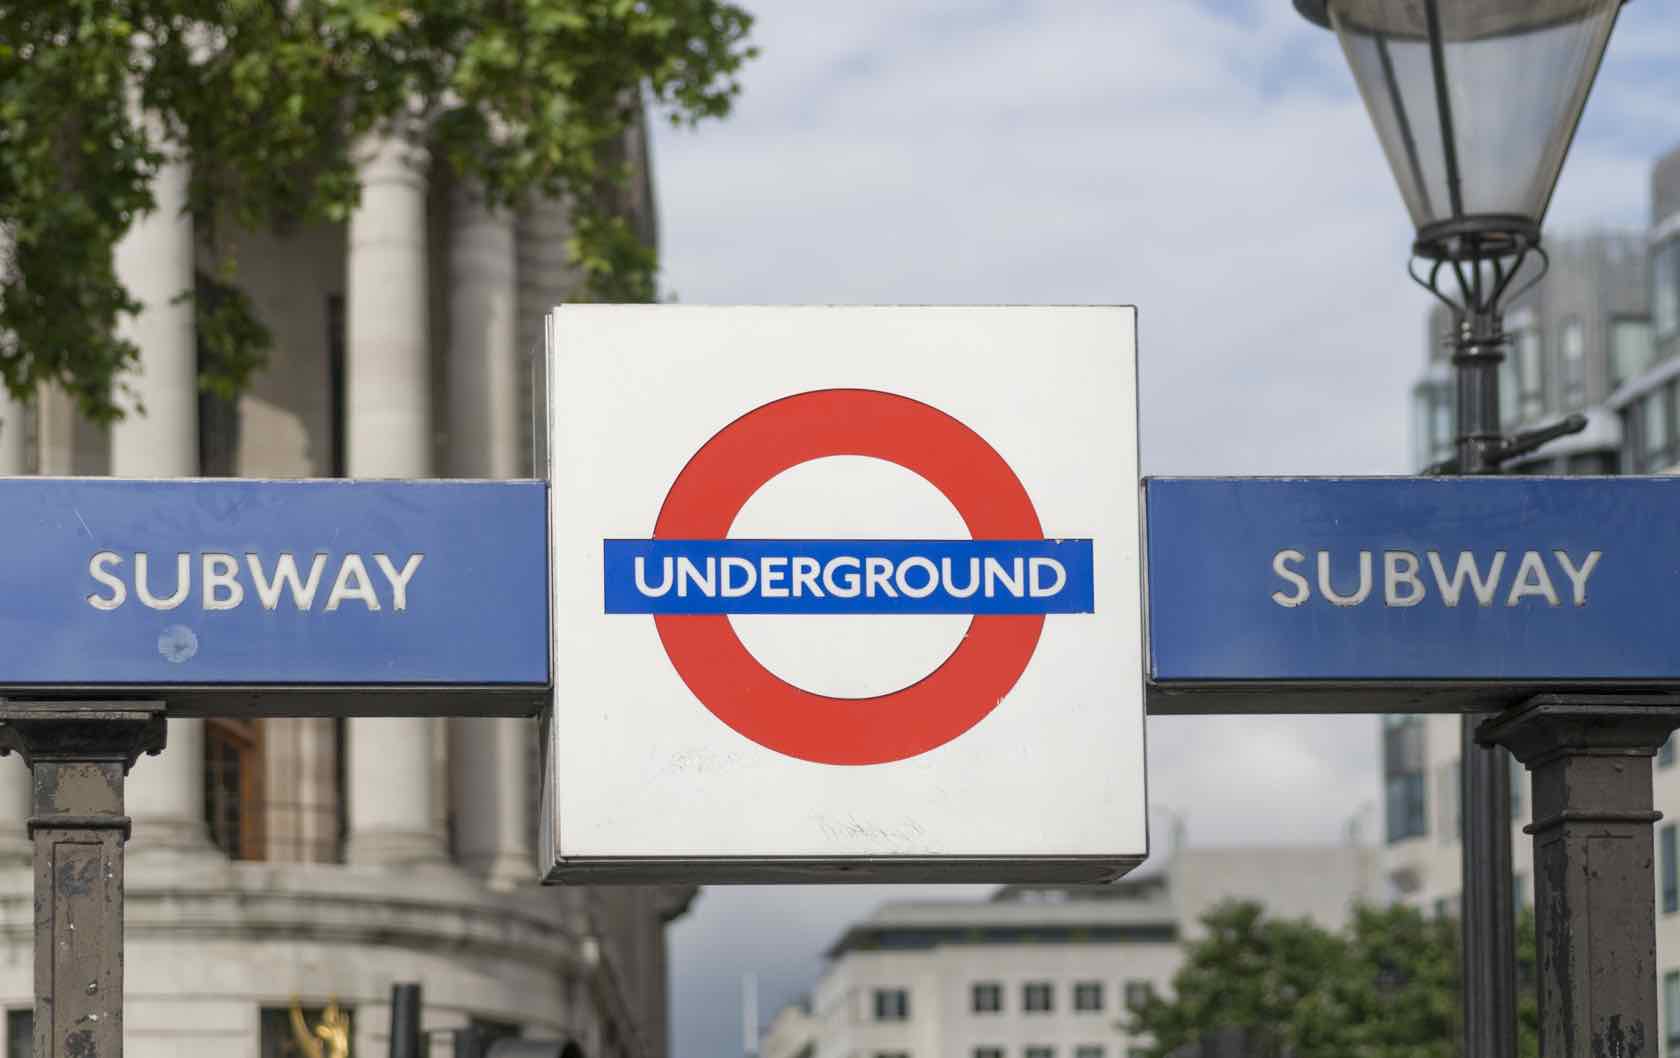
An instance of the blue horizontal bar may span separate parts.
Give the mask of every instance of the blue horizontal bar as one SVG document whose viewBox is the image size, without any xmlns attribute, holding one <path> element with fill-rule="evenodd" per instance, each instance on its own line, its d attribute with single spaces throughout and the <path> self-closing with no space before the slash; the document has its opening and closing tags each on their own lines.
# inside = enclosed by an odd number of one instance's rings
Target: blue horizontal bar
<svg viewBox="0 0 1680 1058">
<path fill-rule="evenodd" d="M 1150 677 L 1159 684 L 1230 681 L 1412 684 L 1436 681 L 1505 681 L 1562 685 L 1591 681 L 1680 682 L 1680 478 L 1596 477 L 1277 479 L 1151 479 L 1145 483 Z"/>
<path fill-rule="evenodd" d="M 605 610 L 609 613 L 666 614 L 1042 614 L 1093 612 L 1092 541 L 1085 540 L 662 540 L 604 540 Z"/>
<path fill-rule="evenodd" d="M 0 689 L 108 686 L 167 689 L 243 685 L 395 685 L 428 687 L 548 684 L 546 484 L 539 482 L 464 482 L 49 479 L 0 478 Z"/>
</svg>

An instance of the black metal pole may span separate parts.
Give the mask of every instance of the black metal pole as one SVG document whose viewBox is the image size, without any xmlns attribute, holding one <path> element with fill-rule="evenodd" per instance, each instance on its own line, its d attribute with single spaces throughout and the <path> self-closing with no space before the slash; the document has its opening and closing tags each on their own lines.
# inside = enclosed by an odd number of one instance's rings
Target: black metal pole
<svg viewBox="0 0 1680 1058">
<path fill-rule="evenodd" d="M 1662 814 L 1654 810 L 1651 759 L 1680 722 L 1680 696 L 1545 695 L 1506 712 L 1481 727 L 1481 740 L 1506 746 L 1533 772 L 1533 835 L 1536 889 L 1540 1054 L 1549 1058 L 1651 1058 L 1663 1050 L 1658 1032 L 1653 827 Z"/>
<path fill-rule="evenodd" d="M 123 1050 L 123 920 L 124 847 L 130 828 L 123 797 L 126 774 L 140 754 L 160 752 L 166 738 L 163 703 L 0 703 L 0 752 L 19 752 L 32 771 L 32 814 L 28 822 L 34 857 L 34 946 L 35 992 L 32 1053 L 41 1058 L 120 1058 Z"/>
<path fill-rule="evenodd" d="M 417 983 L 399 983 L 392 985 L 390 1007 L 390 1058 L 422 1058 L 422 1044 L 421 1023 L 422 1003 L 421 986 Z"/>
<path fill-rule="evenodd" d="M 1462 966 L 1465 1058 L 1516 1058 L 1516 1006 L 1514 888 L 1511 846 L 1510 761 L 1504 748 L 1479 744 L 1476 736 L 1482 717 L 1467 713 L 1461 721 L 1462 915 Z M 1453 359 L 1456 377 L 1458 425 L 1457 460 L 1460 474 L 1480 475 L 1499 474 L 1504 440 L 1499 407 L 1499 369 L 1507 342 L 1498 310 L 1466 312 L 1457 322 Z"/>
</svg>

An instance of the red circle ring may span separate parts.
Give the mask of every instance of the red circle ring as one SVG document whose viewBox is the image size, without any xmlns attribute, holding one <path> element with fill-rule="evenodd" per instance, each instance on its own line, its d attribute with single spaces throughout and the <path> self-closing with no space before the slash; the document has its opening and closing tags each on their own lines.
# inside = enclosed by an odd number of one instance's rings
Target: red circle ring
<svg viewBox="0 0 1680 1058">
<path fill-rule="evenodd" d="M 664 648 L 689 690 L 718 718 L 741 735 L 773 751 L 810 762 L 838 765 L 880 764 L 917 756 L 956 738 L 992 712 L 1019 679 L 1036 650 L 1044 615 L 975 615 L 959 647 L 933 672 L 908 688 L 871 698 L 847 699 L 814 694 L 786 682 L 763 667 L 741 643 L 726 615 L 658 615 L 654 619 Z M 798 394 L 761 406 L 729 424 L 697 451 L 675 480 L 656 521 L 655 539 L 723 539 L 747 500 L 775 475 L 806 461 L 836 455 L 870 456 L 897 464 L 923 477 L 951 501 L 974 539 L 1043 539 L 1043 529 L 1025 488 L 1002 457 L 979 435 L 941 410 L 903 396 L 871 390 L 831 389 Z"/>
</svg>

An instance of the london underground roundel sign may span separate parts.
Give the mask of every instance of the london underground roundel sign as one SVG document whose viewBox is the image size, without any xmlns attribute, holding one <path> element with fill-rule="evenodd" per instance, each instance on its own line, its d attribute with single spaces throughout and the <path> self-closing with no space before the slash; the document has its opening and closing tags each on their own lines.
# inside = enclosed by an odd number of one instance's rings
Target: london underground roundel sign
<svg viewBox="0 0 1680 1058">
<path fill-rule="evenodd" d="M 1066 593 L 1067 565 L 1050 556 L 1033 563 L 1023 556 L 913 554 L 896 560 L 869 546 L 841 545 L 839 554 L 788 540 L 784 555 L 767 554 L 742 568 L 757 590 L 734 596 L 743 612 L 765 597 L 790 600 L 790 612 L 856 611 L 853 599 L 868 599 L 882 615 L 923 608 L 934 595 L 971 601 L 977 615 L 959 646 L 934 672 L 906 688 L 867 699 L 840 699 L 812 693 L 781 680 L 755 660 L 722 614 L 706 612 L 717 595 L 717 564 L 671 553 L 659 560 L 658 588 L 648 586 L 646 553 L 631 556 L 633 590 L 651 609 L 657 599 L 692 598 L 691 614 L 663 611 L 656 619 L 663 646 L 688 687 L 720 720 L 761 745 L 805 760 L 833 764 L 873 764 L 907 758 L 944 744 L 973 726 L 1007 695 L 1033 656 L 1044 620 L 1040 613 L 985 614 L 980 609 L 1001 590 L 1014 600 L 1031 599 L 1035 574 L 1041 592 L 1049 579 Z M 1045 544 L 1036 512 L 1018 479 L 997 452 L 955 419 L 923 403 L 878 391 L 828 389 L 784 398 L 754 410 L 713 436 L 684 468 L 666 499 L 654 531 L 655 541 L 722 541 L 744 502 L 774 476 L 807 460 L 840 455 L 870 456 L 897 464 L 922 476 L 950 500 L 977 541 L 1020 541 L 1040 550 Z M 1083 553 L 1078 573 L 1089 598 L 1088 540 L 1060 548 Z M 614 595 L 609 556 L 608 595 Z"/>
<path fill-rule="evenodd" d="M 1112 875 L 1144 855 L 1132 317 L 1126 309 L 705 309 L 606 307 L 560 309 L 550 320 L 556 684 L 544 836 L 556 873 L 747 879 L 828 870 L 864 877 Z M 952 517 L 937 526 L 886 486 L 887 470 L 909 479 Z M 833 666 L 852 643 L 841 667 L 874 690 L 845 694 L 799 673 Z M 803 472 L 839 463 L 821 497 L 782 486 Z M 892 664 L 903 643 L 947 635 L 920 667 Z M 743 631 L 765 621 L 795 638 L 778 651 Z M 766 508 L 775 534 L 741 530 Z"/>
</svg>

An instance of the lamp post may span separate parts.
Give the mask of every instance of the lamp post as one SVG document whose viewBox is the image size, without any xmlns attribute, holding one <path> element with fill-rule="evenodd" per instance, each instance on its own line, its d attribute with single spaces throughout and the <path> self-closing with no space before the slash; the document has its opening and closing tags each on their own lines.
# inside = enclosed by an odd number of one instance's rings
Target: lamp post
<svg viewBox="0 0 1680 1058">
<path fill-rule="evenodd" d="M 1525 434 L 1507 435 L 1499 418 L 1498 373 L 1508 342 L 1502 323 L 1503 306 L 1545 273 L 1541 224 L 1623 0 L 1293 0 L 1302 15 L 1336 32 L 1416 228 L 1411 277 L 1452 308 L 1458 438 L 1455 455 L 1429 473 L 1498 474 L 1504 461 L 1586 426 L 1579 414 Z M 1478 744 L 1474 735 L 1481 718 L 1467 714 L 1462 726 L 1464 998 L 1466 1058 L 1515 1058 L 1515 967 L 1510 826 L 1509 760 L 1503 748 Z"/>
</svg>

